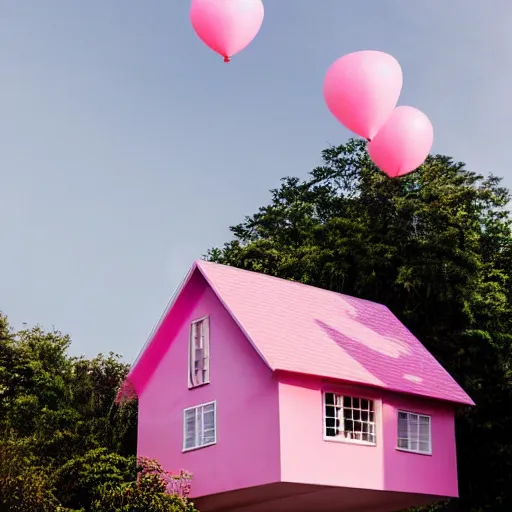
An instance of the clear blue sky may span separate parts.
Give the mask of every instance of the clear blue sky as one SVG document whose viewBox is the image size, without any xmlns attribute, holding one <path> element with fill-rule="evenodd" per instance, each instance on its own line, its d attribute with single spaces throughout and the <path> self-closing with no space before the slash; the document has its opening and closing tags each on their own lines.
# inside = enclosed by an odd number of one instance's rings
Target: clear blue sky
<svg viewBox="0 0 512 512">
<path fill-rule="evenodd" d="M 230 237 L 228 227 L 267 202 L 270 190 L 284 175 L 304 175 L 319 162 L 320 151 L 328 145 L 345 141 L 350 135 L 330 115 L 322 99 L 322 80 L 329 65 L 342 54 L 366 48 L 390 52 L 402 63 L 405 87 L 399 103 L 413 105 L 427 112 L 435 127 L 435 151 L 452 155 L 479 172 L 502 175 L 512 187 L 510 161 L 512 48 L 512 1 L 492 0 L 492 9 L 480 0 L 315 0 L 265 0 L 266 15 L 262 30 L 250 46 L 227 66 L 195 37 L 188 20 L 189 1 L 182 0 L 9 0 L 4 0 L 0 7 L 0 307 L 17 328 L 24 322 L 59 328 L 73 337 L 72 353 L 89 355 L 114 350 L 132 362 L 187 268 L 211 246 L 220 245 Z"/>
</svg>

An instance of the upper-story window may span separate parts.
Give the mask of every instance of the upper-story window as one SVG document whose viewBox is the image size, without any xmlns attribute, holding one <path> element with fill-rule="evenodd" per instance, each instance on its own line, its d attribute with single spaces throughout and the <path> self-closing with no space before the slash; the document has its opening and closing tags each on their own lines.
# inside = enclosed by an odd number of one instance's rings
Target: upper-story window
<svg viewBox="0 0 512 512">
<path fill-rule="evenodd" d="M 210 360 L 209 356 L 210 340 L 209 317 L 205 317 L 192 322 L 190 331 L 189 348 L 189 358 L 188 387 L 191 388 L 209 383 L 210 375 Z"/>
<path fill-rule="evenodd" d="M 374 401 L 369 399 L 342 395 L 334 393 L 324 393 L 324 439 L 346 441 L 364 444 L 376 444 L 375 414 Z"/>
<path fill-rule="evenodd" d="M 216 411 L 216 402 L 215 401 L 185 409 L 183 413 L 183 452 L 216 444 L 217 440 Z"/>
<path fill-rule="evenodd" d="M 398 433 L 397 448 L 400 450 L 430 455 L 432 453 L 431 438 L 431 417 L 426 415 L 403 411 L 398 411 Z"/>
</svg>

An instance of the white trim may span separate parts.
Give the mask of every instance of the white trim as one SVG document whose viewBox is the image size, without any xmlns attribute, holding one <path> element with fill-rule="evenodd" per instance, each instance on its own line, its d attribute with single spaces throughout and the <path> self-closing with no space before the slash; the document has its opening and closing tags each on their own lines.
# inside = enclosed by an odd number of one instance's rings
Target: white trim
<svg viewBox="0 0 512 512">
<path fill-rule="evenodd" d="M 183 437 L 182 442 L 182 453 L 196 450 L 217 444 L 217 404 L 216 400 L 214 400 L 209 402 L 203 403 L 183 409 L 182 419 L 183 423 L 182 434 Z M 195 445 L 192 447 L 185 447 L 186 439 L 186 413 L 191 410 L 196 410 L 202 409 L 213 404 L 214 422 L 214 441 L 200 445 Z M 197 437 L 197 431 L 196 433 L 196 439 Z M 203 427 L 204 430 L 204 424 Z"/>
<path fill-rule="evenodd" d="M 327 442 L 345 443 L 350 444 L 373 447 L 377 446 L 377 437 L 378 415 L 377 411 L 379 403 L 378 399 L 373 398 L 363 395 L 359 395 L 355 396 L 351 394 L 347 394 L 343 392 L 339 392 L 327 390 L 322 390 L 322 432 L 323 440 Z M 373 433 L 375 440 L 374 442 L 348 438 L 331 436 L 326 436 L 326 431 L 327 427 L 326 422 L 326 415 L 325 411 L 326 407 L 325 397 L 327 393 L 335 394 L 335 396 L 355 398 L 362 400 L 367 400 L 373 404 L 374 421 L 372 422 L 374 426 L 374 431 Z"/>
<path fill-rule="evenodd" d="M 432 456 L 432 416 L 426 414 L 410 411 L 399 409 L 396 416 L 397 420 L 397 429 L 396 433 L 397 443 L 396 450 L 403 452 L 416 454 L 421 455 Z M 399 418 L 400 413 L 406 414 L 409 419 L 409 415 L 414 415 L 418 416 L 418 424 L 420 418 L 428 418 L 428 444 L 429 448 L 427 452 L 419 449 L 418 450 L 400 447 L 398 445 L 399 436 L 398 438 Z M 418 447 L 420 442 L 418 438 Z M 409 431 L 408 434 L 409 437 Z"/>
<path fill-rule="evenodd" d="M 210 344 L 211 334 L 211 326 L 210 315 L 206 315 L 199 318 L 192 320 L 189 327 L 188 346 L 187 355 L 188 353 L 187 376 L 187 384 L 189 390 L 197 388 L 205 385 L 210 384 L 210 357 L 211 349 L 210 351 L 211 342 Z M 191 369 L 193 344 L 192 335 L 192 330 L 194 325 L 200 324 L 205 321 L 206 319 L 208 324 L 207 331 L 207 335 L 204 339 L 205 346 L 202 348 L 207 351 L 208 363 L 208 369 L 206 373 L 206 379 L 198 384 L 194 384 L 191 379 Z"/>
</svg>

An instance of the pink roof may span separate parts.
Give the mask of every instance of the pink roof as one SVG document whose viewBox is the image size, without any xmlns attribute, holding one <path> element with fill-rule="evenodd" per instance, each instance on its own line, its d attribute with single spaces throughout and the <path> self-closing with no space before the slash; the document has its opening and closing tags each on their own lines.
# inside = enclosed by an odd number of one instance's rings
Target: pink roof
<svg viewBox="0 0 512 512">
<path fill-rule="evenodd" d="M 189 278 L 197 267 L 223 304 L 262 358 L 272 370 L 280 370 L 341 380 L 463 404 L 475 405 L 471 399 L 418 340 L 391 312 L 386 306 L 295 282 L 205 261 L 196 261 L 189 274 Z"/>
</svg>

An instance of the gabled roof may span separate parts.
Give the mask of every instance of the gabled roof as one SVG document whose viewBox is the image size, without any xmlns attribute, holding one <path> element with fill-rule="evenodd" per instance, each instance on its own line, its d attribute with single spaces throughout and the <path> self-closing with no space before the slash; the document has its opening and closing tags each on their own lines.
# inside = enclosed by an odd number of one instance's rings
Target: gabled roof
<svg viewBox="0 0 512 512">
<path fill-rule="evenodd" d="M 457 403 L 475 405 L 471 399 L 409 330 L 383 305 L 306 285 L 228 266 L 202 261 L 196 261 L 177 294 L 179 295 L 194 272 L 199 270 L 214 292 L 265 362 L 272 369 L 342 380 L 365 385 Z M 139 358 L 130 373 L 136 370 Z M 172 309 L 172 302 L 167 310 Z"/>
</svg>

